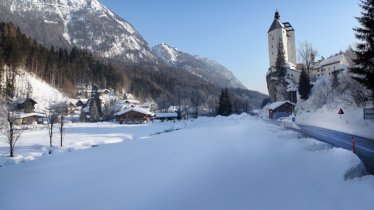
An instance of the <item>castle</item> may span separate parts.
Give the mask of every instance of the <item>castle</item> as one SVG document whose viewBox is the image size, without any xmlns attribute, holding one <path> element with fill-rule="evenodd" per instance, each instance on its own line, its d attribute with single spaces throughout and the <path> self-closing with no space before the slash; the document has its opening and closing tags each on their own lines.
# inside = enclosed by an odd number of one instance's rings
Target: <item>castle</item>
<svg viewBox="0 0 374 210">
<path fill-rule="evenodd" d="M 269 95 L 272 101 L 282 101 L 289 100 L 292 102 L 297 102 L 297 87 L 301 71 L 296 68 L 296 57 L 295 34 L 295 30 L 289 22 L 281 22 L 279 11 L 275 11 L 274 20 L 269 29 L 268 34 L 268 39 L 269 61 L 270 67 L 267 76 L 267 81 L 268 85 Z M 276 70 L 275 68 L 276 62 L 278 55 L 278 48 L 281 41 L 283 45 L 287 71 L 286 73 L 285 80 L 279 80 L 279 78 L 274 77 L 273 74 Z"/>
<path fill-rule="evenodd" d="M 274 20 L 268 32 L 268 38 L 269 58 L 269 62 L 271 67 L 275 67 L 275 63 L 277 58 L 279 42 L 282 41 L 284 48 L 285 61 L 294 65 L 296 64 L 296 58 L 295 35 L 295 31 L 294 29 L 289 22 L 287 22 L 281 23 L 280 19 L 280 15 L 278 11 L 275 12 Z"/>
</svg>

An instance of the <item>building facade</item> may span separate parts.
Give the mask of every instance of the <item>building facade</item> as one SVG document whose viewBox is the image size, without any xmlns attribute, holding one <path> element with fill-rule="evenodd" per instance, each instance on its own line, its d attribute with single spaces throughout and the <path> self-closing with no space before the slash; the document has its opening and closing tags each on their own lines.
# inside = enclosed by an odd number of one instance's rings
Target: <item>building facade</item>
<svg viewBox="0 0 374 210">
<path fill-rule="evenodd" d="M 335 55 L 331 56 L 326 59 L 321 60 L 314 64 L 313 69 L 311 73 L 311 77 L 313 80 L 317 80 L 318 78 L 331 76 L 334 74 L 338 74 L 349 68 L 350 64 L 348 60 L 348 59 L 344 53 L 340 53 Z"/>
</svg>

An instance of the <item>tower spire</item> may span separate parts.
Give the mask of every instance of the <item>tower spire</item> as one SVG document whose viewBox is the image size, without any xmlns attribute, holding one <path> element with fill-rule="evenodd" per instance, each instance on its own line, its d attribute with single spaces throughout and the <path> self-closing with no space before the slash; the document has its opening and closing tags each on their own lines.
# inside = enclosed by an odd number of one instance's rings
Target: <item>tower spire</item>
<svg viewBox="0 0 374 210">
<path fill-rule="evenodd" d="M 280 20 L 280 15 L 277 9 L 276 8 L 275 17 L 274 15 L 275 19 Z"/>
</svg>

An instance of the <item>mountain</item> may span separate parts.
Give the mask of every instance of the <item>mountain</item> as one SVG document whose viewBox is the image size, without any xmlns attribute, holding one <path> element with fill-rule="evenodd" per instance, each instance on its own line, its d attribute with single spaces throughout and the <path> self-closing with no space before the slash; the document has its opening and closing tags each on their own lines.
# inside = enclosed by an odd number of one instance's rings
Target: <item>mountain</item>
<svg viewBox="0 0 374 210">
<path fill-rule="evenodd" d="M 38 42 L 48 47 L 52 46 L 66 48 L 70 48 L 74 46 L 89 50 L 98 56 L 117 61 L 133 62 L 137 63 L 142 62 L 158 62 L 147 43 L 135 29 L 132 25 L 114 13 L 102 4 L 96 0 L 0 0 L 0 21 L 7 22 L 12 22 L 20 28 L 22 32 L 34 38 Z"/>
<path fill-rule="evenodd" d="M 206 58 L 202 58 L 198 56 L 194 56 L 184 52 L 180 51 L 176 48 L 170 46 L 166 44 L 162 43 L 152 48 L 155 55 L 168 66 L 170 67 L 183 69 L 205 80 L 213 83 L 222 88 L 226 87 L 233 88 L 238 88 L 247 89 L 233 74 L 233 73 L 223 66 L 216 61 Z"/>
</svg>

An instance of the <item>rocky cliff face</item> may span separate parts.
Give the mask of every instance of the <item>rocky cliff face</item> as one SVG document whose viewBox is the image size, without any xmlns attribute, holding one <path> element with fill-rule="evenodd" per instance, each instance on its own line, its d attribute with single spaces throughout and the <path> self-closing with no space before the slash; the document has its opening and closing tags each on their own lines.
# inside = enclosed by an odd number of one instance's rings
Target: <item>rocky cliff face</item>
<svg viewBox="0 0 374 210">
<path fill-rule="evenodd" d="M 278 101 L 284 101 L 289 100 L 287 89 L 288 84 L 285 79 L 286 78 L 279 78 L 275 76 L 274 72 L 270 72 L 272 71 L 270 70 L 267 75 L 266 78 L 269 95 L 269 97 L 273 102 Z"/>
<path fill-rule="evenodd" d="M 46 46 L 51 46 L 67 48 L 75 46 L 89 50 L 102 57 L 120 61 L 135 62 L 156 62 L 157 60 L 153 54 L 147 43 L 135 29 L 132 25 L 115 14 L 96 0 L 0 0 L 0 21 L 11 22 L 20 27 L 21 31 L 36 39 L 36 41 Z"/>
<path fill-rule="evenodd" d="M 161 44 L 151 48 L 157 57 L 167 65 L 174 68 L 178 68 L 183 69 L 203 79 L 211 82 L 222 88 L 227 87 L 232 88 L 236 88 L 247 89 L 233 74 L 233 73 L 223 66 L 216 61 L 209 59 L 191 55 L 187 53 L 181 51 L 176 48 L 170 46 L 166 44 Z"/>
</svg>

